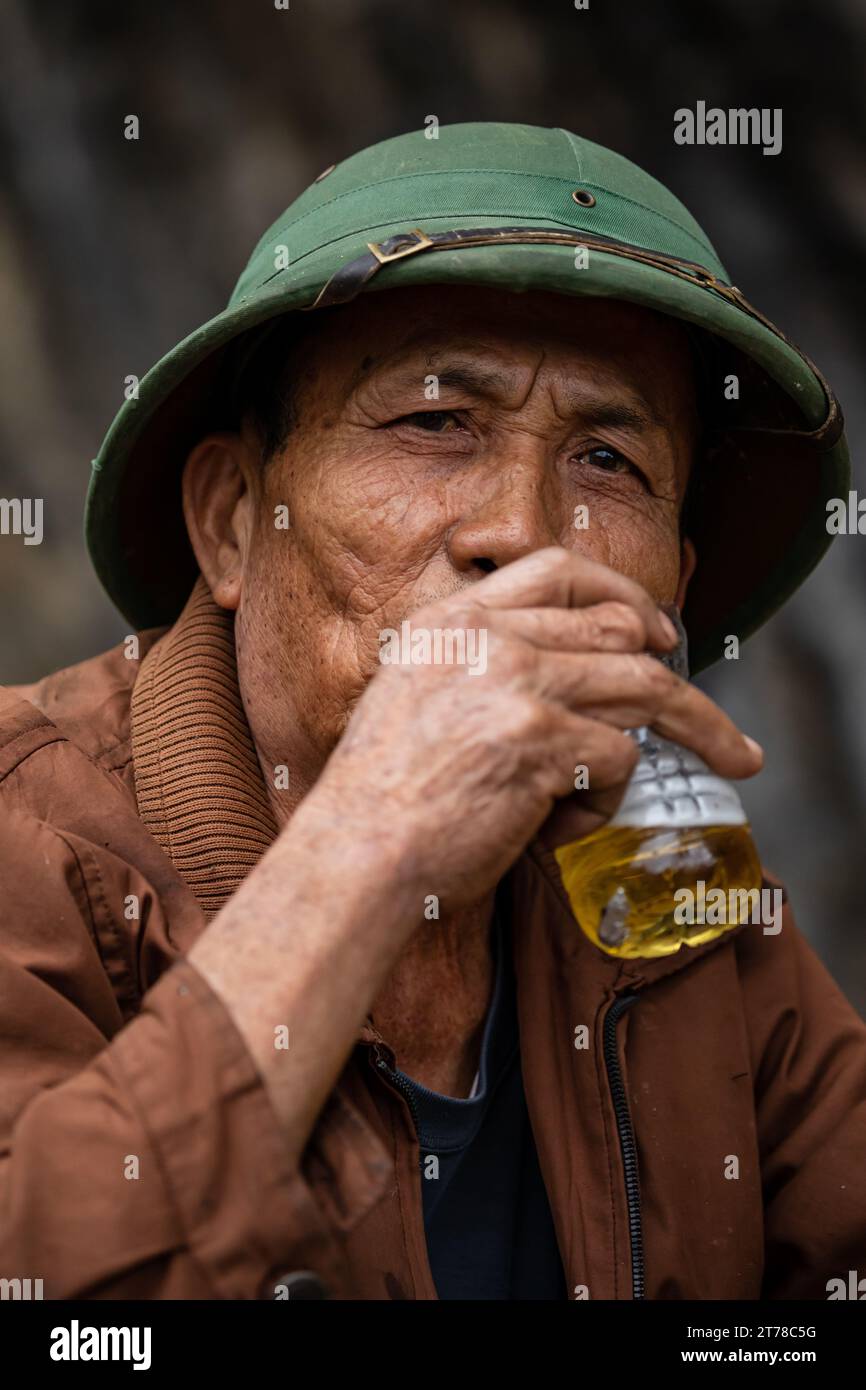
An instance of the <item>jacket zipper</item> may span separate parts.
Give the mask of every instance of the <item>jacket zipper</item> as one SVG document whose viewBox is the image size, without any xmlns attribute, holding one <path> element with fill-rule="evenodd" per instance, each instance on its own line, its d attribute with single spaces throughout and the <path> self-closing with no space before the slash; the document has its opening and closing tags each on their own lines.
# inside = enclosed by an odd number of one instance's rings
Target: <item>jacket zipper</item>
<svg viewBox="0 0 866 1390">
<path fill-rule="evenodd" d="M 614 1108 L 623 1163 L 630 1238 L 633 1299 L 645 1299 L 645 1270 L 639 1178 L 636 1143 L 617 1048 L 616 1030 L 619 1021 L 638 999 L 637 993 L 625 993 L 616 999 L 606 1013 L 603 1025 L 603 1052 L 609 1086 Z"/>
<path fill-rule="evenodd" d="M 416 1134 L 418 1134 L 418 1115 L 416 1101 L 411 1089 L 398 1073 L 391 1067 L 381 1054 L 381 1048 L 379 1044 L 374 1044 L 375 1066 L 388 1079 L 388 1083 L 402 1095 L 406 1101 L 411 1114 Z"/>
<path fill-rule="evenodd" d="M 617 1050 L 616 1030 L 619 1020 L 637 1001 L 637 993 L 626 993 L 615 1000 L 606 1013 L 603 1025 L 603 1051 L 608 1081 L 614 1108 L 624 1170 L 631 1254 L 633 1299 L 645 1299 L 645 1273 L 639 1179 L 636 1143 Z M 410 1087 L 382 1055 L 380 1044 L 374 1044 L 375 1065 L 390 1086 L 399 1092 L 407 1103 L 417 1136 L 418 1130 L 418 1116 L 416 1103 Z"/>
<path fill-rule="evenodd" d="M 416 1102 L 409 1086 L 386 1059 L 383 1054 L 386 1050 L 394 1056 L 388 1045 L 382 1042 L 374 1042 L 372 1049 L 373 1055 L 370 1060 L 379 1074 L 384 1084 L 401 1095 L 407 1104 L 411 1115 L 417 1141 L 420 1147 L 419 1120 Z M 423 1194 L 418 1193 L 421 1198 L 421 1235 L 420 1258 L 425 1268 L 425 1278 L 435 1300 L 439 1297 L 430 1263 L 423 1217 Z"/>
</svg>

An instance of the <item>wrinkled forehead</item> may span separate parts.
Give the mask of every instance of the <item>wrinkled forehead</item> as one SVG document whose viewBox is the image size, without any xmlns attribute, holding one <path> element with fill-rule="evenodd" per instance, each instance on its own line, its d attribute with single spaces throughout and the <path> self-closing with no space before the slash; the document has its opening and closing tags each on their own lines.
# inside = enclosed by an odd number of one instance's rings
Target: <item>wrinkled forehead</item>
<svg viewBox="0 0 866 1390">
<path fill-rule="evenodd" d="M 617 300 L 541 293 L 507 294 L 481 287 L 429 286 L 364 295 L 349 305 L 323 312 L 319 323 L 309 322 L 304 361 L 321 386 L 323 373 L 330 378 L 335 392 L 345 397 L 369 380 L 417 383 L 433 372 L 442 386 L 514 389 L 543 363 L 544 371 L 565 381 L 593 380 L 637 392 L 673 423 L 680 414 L 690 419 L 694 410 L 695 371 L 692 347 L 686 326 L 651 310 Z"/>
<path fill-rule="evenodd" d="M 471 338 L 480 332 L 491 338 L 581 350 L 606 343 L 634 349 L 642 346 L 674 352 L 686 348 L 685 328 L 671 317 L 625 301 L 591 296 L 567 296 L 548 292 L 508 293 L 480 286 L 429 285 L 364 294 L 351 303 L 310 316 L 308 323 L 315 331 L 313 336 L 332 347 L 336 339 L 348 344 L 368 337 L 381 351 L 407 349 L 458 335 Z"/>
</svg>

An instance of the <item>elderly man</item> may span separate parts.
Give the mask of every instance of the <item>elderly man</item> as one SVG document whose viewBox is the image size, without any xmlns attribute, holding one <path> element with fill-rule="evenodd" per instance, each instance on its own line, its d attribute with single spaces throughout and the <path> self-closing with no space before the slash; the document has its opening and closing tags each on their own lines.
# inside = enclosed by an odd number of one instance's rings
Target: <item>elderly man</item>
<svg viewBox="0 0 866 1390">
<path fill-rule="evenodd" d="M 703 693 L 659 662 L 676 644 L 665 604 L 682 611 L 696 670 L 755 629 L 805 577 L 826 547 L 825 500 L 847 486 L 839 406 L 815 367 L 734 288 L 700 227 L 669 192 L 625 160 L 563 131 L 478 123 L 397 137 L 324 172 L 262 239 L 226 310 L 163 359 L 119 414 L 95 463 L 86 524 L 96 570 L 133 629 L 117 650 L 2 697 L 2 1275 L 43 1280 L 46 1297 L 467 1299 L 822 1298 L 866 1262 L 866 1030 L 786 914 L 779 933 L 745 923 L 662 955 L 626 958 L 589 940 L 572 913 L 553 850 L 602 827 L 620 802 L 638 756 L 630 730 L 646 725 L 698 754 L 724 779 L 755 774 L 762 752 Z M 383 637 L 410 629 L 484 634 L 484 661 L 382 661 Z"/>
</svg>

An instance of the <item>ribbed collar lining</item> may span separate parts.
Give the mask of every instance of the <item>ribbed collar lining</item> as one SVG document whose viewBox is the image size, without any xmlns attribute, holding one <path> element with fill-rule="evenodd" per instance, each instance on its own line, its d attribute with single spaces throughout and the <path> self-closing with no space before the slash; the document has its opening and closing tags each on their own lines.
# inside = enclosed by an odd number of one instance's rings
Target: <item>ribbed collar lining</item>
<svg viewBox="0 0 866 1390">
<path fill-rule="evenodd" d="M 188 885 L 208 918 L 219 911 L 275 838 L 277 831 L 241 698 L 236 667 L 233 615 L 216 604 L 204 579 L 200 576 L 180 617 L 145 655 L 132 695 L 131 723 L 135 784 L 140 817 Z"/>
</svg>

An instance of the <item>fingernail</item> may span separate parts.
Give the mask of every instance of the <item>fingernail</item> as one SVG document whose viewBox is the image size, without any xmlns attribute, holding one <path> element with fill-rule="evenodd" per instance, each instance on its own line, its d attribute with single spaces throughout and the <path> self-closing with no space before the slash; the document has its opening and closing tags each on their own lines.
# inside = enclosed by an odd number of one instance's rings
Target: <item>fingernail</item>
<svg viewBox="0 0 866 1390">
<path fill-rule="evenodd" d="M 679 635 L 671 619 L 663 612 L 659 609 L 659 616 L 663 630 L 670 641 L 679 642 Z"/>
<path fill-rule="evenodd" d="M 763 750 L 760 744 L 750 737 L 745 735 L 743 735 L 745 743 L 749 746 L 752 751 L 757 753 L 763 759 Z"/>
</svg>

